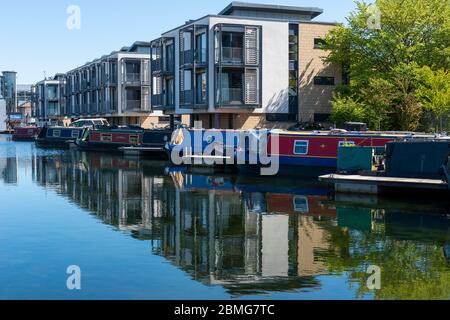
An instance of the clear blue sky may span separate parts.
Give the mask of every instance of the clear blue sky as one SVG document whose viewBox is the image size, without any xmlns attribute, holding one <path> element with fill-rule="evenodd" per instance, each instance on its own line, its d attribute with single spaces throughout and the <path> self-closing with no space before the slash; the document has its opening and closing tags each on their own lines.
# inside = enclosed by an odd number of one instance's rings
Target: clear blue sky
<svg viewBox="0 0 450 320">
<path fill-rule="evenodd" d="M 168 0 L 164 1 L 138 0 L 119 1 L 111 0 L 42 0 L 38 1 L 20 0 L 2 1 L 0 23 L 0 70 L 12 70 L 18 72 L 18 84 L 32 84 L 42 79 L 45 70 L 48 77 L 59 72 L 65 72 L 110 52 L 132 44 L 136 40 L 150 41 L 156 38 L 162 33 L 182 24 L 187 20 L 199 18 L 207 14 L 216 14 L 229 4 L 232 0 Z M 345 18 L 355 7 L 353 0 L 250 0 L 246 2 L 271 3 L 324 8 L 324 14 L 316 18 L 317 21 L 345 22 Z M 68 15 L 66 11 L 68 6 L 74 4 L 81 8 L 81 29 L 69 31 L 66 26 Z"/>
</svg>

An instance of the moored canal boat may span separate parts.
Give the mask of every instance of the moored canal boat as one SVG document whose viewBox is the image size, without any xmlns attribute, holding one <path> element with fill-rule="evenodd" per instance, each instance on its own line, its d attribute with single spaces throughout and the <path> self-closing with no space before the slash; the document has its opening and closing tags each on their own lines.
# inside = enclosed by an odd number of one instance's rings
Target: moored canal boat
<svg viewBox="0 0 450 320">
<path fill-rule="evenodd" d="M 61 127 L 45 127 L 41 130 L 39 135 L 36 140 L 36 145 L 41 148 L 61 148 L 65 149 L 70 147 L 70 143 L 74 142 L 76 139 L 80 138 L 85 128 L 67 127 Z"/>
<path fill-rule="evenodd" d="M 170 140 L 172 134 L 172 130 L 168 129 L 153 129 L 151 130 L 144 130 L 142 137 L 141 143 L 138 145 L 120 147 L 119 150 L 123 152 L 126 155 L 146 157 L 156 158 L 161 159 L 167 160 L 168 158 L 165 147 Z"/>
<path fill-rule="evenodd" d="M 12 137 L 13 141 L 24 141 L 30 142 L 35 141 L 39 134 L 40 130 L 38 127 L 32 126 L 27 126 L 23 127 L 16 127 L 14 130 Z"/>
<path fill-rule="evenodd" d="M 190 130 L 180 129 L 173 134 L 172 141 L 167 147 L 169 155 L 178 150 L 183 160 L 222 160 L 222 162 L 230 163 L 228 157 L 234 153 L 235 158 L 233 164 L 237 166 L 241 173 L 251 173 L 259 171 L 263 167 L 261 159 L 262 154 L 269 159 L 277 160 L 279 164 L 278 174 L 310 174 L 316 177 L 318 173 L 335 171 L 337 167 L 339 146 L 364 146 L 376 148 L 384 148 L 390 141 L 415 139 L 424 135 L 407 132 L 349 132 L 342 130 L 307 132 L 295 131 L 273 130 L 236 131 L 230 130 Z M 219 148 L 219 152 L 208 154 L 211 150 Z M 252 136 L 257 138 L 252 140 Z"/>
<path fill-rule="evenodd" d="M 144 129 L 140 128 L 126 127 L 104 127 L 106 128 L 89 129 L 85 129 L 82 136 L 74 142 L 77 148 L 83 151 L 110 152 L 121 152 L 120 148 L 138 146 L 142 143 L 144 133 Z"/>
</svg>

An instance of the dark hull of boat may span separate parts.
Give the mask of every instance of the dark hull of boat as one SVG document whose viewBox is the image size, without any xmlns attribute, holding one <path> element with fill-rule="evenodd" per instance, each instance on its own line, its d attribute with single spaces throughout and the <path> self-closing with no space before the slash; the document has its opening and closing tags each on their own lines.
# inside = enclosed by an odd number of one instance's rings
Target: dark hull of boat
<svg viewBox="0 0 450 320">
<path fill-rule="evenodd" d="M 37 139 L 34 137 L 24 137 L 16 136 L 12 136 L 12 140 L 16 142 L 33 142 Z"/>
<path fill-rule="evenodd" d="M 70 147 L 71 140 L 49 139 L 36 139 L 36 145 L 40 148 L 46 148 L 65 149 L 69 149 Z"/>
<path fill-rule="evenodd" d="M 117 153 L 121 153 L 120 148 L 124 147 L 128 147 L 130 145 L 123 145 L 119 144 L 90 142 L 76 141 L 75 144 L 78 149 L 82 151 L 92 152 L 96 152 Z"/>
</svg>

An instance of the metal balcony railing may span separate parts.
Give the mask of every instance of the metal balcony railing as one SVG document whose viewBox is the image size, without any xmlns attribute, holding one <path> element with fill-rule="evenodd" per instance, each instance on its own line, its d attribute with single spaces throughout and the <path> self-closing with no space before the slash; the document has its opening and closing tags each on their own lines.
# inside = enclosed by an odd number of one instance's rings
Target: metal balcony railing
<svg viewBox="0 0 450 320">
<path fill-rule="evenodd" d="M 242 64 L 244 61 L 243 52 L 243 48 L 237 47 L 223 47 L 222 50 L 222 62 L 224 63 L 237 64 Z"/>
</svg>

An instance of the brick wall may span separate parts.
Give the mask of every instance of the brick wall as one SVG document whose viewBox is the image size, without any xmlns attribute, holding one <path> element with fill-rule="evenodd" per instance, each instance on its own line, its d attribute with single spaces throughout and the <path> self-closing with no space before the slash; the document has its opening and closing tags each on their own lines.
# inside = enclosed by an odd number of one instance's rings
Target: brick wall
<svg viewBox="0 0 450 320">
<path fill-rule="evenodd" d="M 327 56 L 328 52 L 323 50 L 314 48 L 314 38 L 324 38 L 329 31 L 334 27 L 333 25 L 321 24 L 302 23 L 299 27 L 299 79 L 300 84 L 299 97 L 299 119 L 304 122 L 313 121 L 315 113 L 328 114 L 331 112 L 331 104 L 330 102 L 335 86 L 319 85 L 314 85 L 314 79 L 316 76 L 335 77 L 335 85 L 342 83 L 342 70 L 340 66 L 326 64 L 322 59 Z"/>
</svg>

